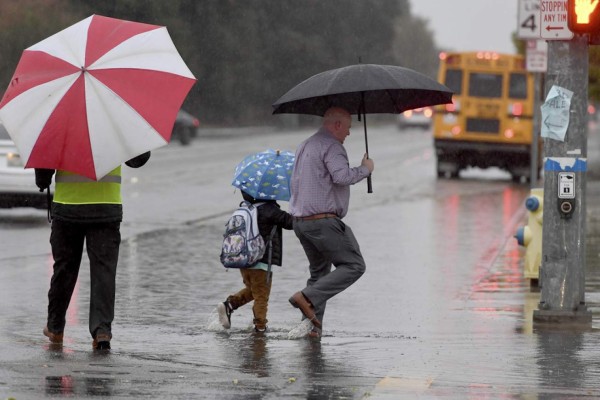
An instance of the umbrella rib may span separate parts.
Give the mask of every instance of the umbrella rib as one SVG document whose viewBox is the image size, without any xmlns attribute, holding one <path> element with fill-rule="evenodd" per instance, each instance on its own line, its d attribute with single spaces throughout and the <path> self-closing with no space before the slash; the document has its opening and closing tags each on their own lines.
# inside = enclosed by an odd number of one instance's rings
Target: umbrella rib
<svg viewBox="0 0 600 400">
<path fill-rule="evenodd" d="M 395 108 L 397 113 L 401 113 L 402 112 L 400 109 L 400 108 L 395 100 L 394 96 L 393 96 L 391 91 L 388 89 L 385 90 L 385 91 L 388 95 L 391 101 L 394 105 L 394 109 Z"/>
</svg>

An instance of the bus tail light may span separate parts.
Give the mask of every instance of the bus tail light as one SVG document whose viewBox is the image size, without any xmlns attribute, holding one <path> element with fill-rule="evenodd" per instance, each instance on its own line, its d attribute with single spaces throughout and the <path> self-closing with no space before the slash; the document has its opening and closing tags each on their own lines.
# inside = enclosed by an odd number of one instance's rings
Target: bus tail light
<svg viewBox="0 0 600 400">
<path fill-rule="evenodd" d="M 459 135 L 461 132 L 461 127 L 457 125 L 455 126 L 453 126 L 451 130 L 452 135 L 455 136 Z"/>
<path fill-rule="evenodd" d="M 509 114 L 515 117 L 519 117 L 522 116 L 523 112 L 523 104 L 519 102 L 517 102 L 509 105 L 509 111 L 508 109 Z"/>
<path fill-rule="evenodd" d="M 447 65 L 460 65 L 461 63 L 461 56 L 457 54 L 449 55 L 449 54 L 445 52 L 441 52 L 439 55 L 439 59 Z"/>
<path fill-rule="evenodd" d="M 587 108 L 588 114 L 592 115 L 596 113 L 596 109 L 594 105 L 592 104 L 588 104 Z"/>
<path fill-rule="evenodd" d="M 446 112 L 459 112 L 460 110 L 460 102 L 454 99 L 452 103 L 445 104 L 445 108 Z"/>
<path fill-rule="evenodd" d="M 509 128 L 504 131 L 504 134 L 505 138 L 510 139 L 512 139 L 515 135 L 513 130 Z"/>
</svg>

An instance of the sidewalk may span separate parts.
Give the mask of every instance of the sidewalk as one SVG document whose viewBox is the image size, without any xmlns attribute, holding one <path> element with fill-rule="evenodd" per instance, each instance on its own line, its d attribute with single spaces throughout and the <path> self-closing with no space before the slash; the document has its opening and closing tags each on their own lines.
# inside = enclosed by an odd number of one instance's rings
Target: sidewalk
<svg viewBox="0 0 600 400">
<path fill-rule="evenodd" d="M 585 296 L 587 307 L 593 314 L 592 326 L 581 329 L 533 325 L 533 313 L 538 307 L 541 293 L 531 290 L 529 281 L 523 277 L 524 248 L 518 245 L 509 227 L 504 226 L 505 240 L 497 253 L 490 255 L 489 262 L 479 267 L 479 277 L 449 309 L 451 315 L 439 322 L 440 326 L 446 327 L 454 321 L 462 325 L 449 334 L 421 338 L 422 344 L 415 343 L 415 351 L 405 350 L 402 365 L 379 382 L 370 394 L 369 399 L 386 400 L 410 398 L 429 399 L 551 399 L 600 398 L 600 363 L 600 336 L 598 332 L 600 325 L 600 140 L 598 132 L 590 130 L 586 195 L 586 285 Z M 520 226 L 527 224 L 527 212 L 524 212 Z M 427 357 L 433 348 L 435 355 Z"/>
</svg>

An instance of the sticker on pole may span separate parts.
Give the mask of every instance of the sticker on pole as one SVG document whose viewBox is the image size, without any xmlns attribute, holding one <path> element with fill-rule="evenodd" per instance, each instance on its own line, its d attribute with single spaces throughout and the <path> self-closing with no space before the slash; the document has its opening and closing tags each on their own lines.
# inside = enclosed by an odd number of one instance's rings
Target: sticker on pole
<svg viewBox="0 0 600 400">
<path fill-rule="evenodd" d="M 558 199 L 575 199 L 575 173 L 571 172 L 559 172 L 559 178 Z"/>
<path fill-rule="evenodd" d="M 541 107 L 542 123 L 540 136 L 564 142 L 569 122 L 569 113 L 573 92 L 567 89 L 554 85 L 553 84 L 546 98 L 545 102 Z"/>
</svg>

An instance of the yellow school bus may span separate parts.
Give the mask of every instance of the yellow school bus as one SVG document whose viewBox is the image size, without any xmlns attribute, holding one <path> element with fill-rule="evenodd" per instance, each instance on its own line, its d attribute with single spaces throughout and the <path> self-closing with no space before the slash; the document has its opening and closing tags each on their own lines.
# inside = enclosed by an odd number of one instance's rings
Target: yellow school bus
<svg viewBox="0 0 600 400">
<path fill-rule="evenodd" d="M 481 168 L 498 167 L 509 172 L 514 181 L 530 180 L 531 149 L 534 132 L 533 120 L 534 110 L 534 76 L 526 71 L 524 57 L 519 55 L 510 55 L 491 52 L 445 52 L 440 54 L 439 80 L 455 92 L 452 104 L 436 106 L 433 123 L 434 144 L 437 160 L 437 177 L 445 177 L 458 178 L 460 171 L 469 167 L 477 167 Z"/>
</svg>

